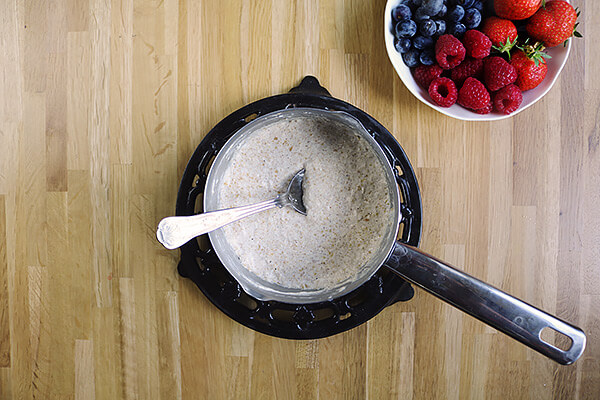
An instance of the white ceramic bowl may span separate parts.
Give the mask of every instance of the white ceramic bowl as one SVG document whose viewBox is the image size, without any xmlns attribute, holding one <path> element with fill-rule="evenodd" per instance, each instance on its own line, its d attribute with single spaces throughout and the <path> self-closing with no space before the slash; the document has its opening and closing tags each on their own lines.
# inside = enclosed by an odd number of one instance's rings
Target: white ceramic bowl
<svg viewBox="0 0 600 400">
<path fill-rule="evenodd" d="M 401 80 L 411 93 L 424 103 L 436 110 L 444 114 L 457 119 L 469 121 L 493 121 L 511 117 L 522 111 L 532 105 L 544 96 L 551 88 L 557 79 L 567 60 L 571 47 L 571 40 L 569 40 L 566 47 L 561 45 L 548 49 L 547 52 L 552 58 L 548 61 L 548 69 L 546 77 L 540 85 L 533 89 L 523 92 L 523 100 L 521 105 L 516 111 L 509 115 L 505 115 L 494 111 L 491 113 L 484 115 L 477 114 L 457 104 L 447 108 L 441 107 L 434 103 L 431 99 L 426 89 L 419 86 L 413 77 L 409 67 L 405 65 L 402 59 L 401 54 L 396 51 L 394 45 L 394 36 L 392 33 L 392 23 L 391 10 L 400 3 L 400 0 L 388 0 L 385 8 L 384 25 L 384 34 L 386 47 L 389 58 Z"/>
</svg>

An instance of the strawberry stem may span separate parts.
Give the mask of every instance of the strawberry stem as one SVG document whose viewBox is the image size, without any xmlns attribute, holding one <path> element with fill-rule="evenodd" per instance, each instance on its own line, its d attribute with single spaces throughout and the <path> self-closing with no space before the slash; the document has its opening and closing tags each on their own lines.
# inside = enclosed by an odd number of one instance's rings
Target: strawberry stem
<svg viewBox="0 0 600 400">
<path fill-rule="evenodd" d="M 510 62 L 511 57 L 511 53 L 510 52 L 516 45 L 518 37 L 515 37 L 514 41 L 511 42 L 509 37 L 506 38 L 506 43 L 501 43 L 501 45 L 499 46 L 492 46 L 495 50 L 502 54 L 502 53 L 506 53 L 508 57 L 508 58 Z"/>
<path fill-rule="evenodd" d="M 537 67 L 540 62 L 544 63 L 552 57 L 545 52 L 544 53 L 545 48 L 542 42 L 535 42 L 533 45 L 529 43 L 529 39 L 527 39 L 522 46 L 517 46 L 517 48 L 523 51 L 526 56 L 534 62 Z"/>
</svg>

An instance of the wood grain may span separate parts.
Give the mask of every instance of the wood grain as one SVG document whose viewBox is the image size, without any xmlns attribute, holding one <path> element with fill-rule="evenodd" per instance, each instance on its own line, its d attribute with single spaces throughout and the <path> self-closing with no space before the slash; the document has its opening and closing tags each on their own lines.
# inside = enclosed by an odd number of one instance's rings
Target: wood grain
<svg viewBox="0 0 600 400">
<path fill-rule="evenodd" d="M 6 208 L 4 195 L 0 195 L 0 266 L 5 266 L 0 269 L 0 368 L 5 368 L 10 367 L 10 331 L 9 308 L 8 278 L 7 257 L 6 250 L 7 246 L 6 235 L 6 217 L 5 213 Z"/>
<path fill-rule="evenodd" d="M 404 87 L 388 61 L 381 31 L 385 1 L 333 0 L 90 0 L 24 1 L 0 1 L 0 399 L 392 399 L 597 399 L 600 388 L 600 91 L 597 45 L 599 1 L 575 1 L 582 11 L 584 39 L 574 41 L 573 50 L 559 81 L 543 100 L 512 119 L 491 123 L 468 123 L 447 118 L 419 102 Z M 307 74 L 315 75 L 332 94 L 364 109 L 390 129 L 406 151 L 418 175 L 424 207 L 422 248 L 470 273 L 583 328 L 589 337 L 586 352 L 573 366 L 561 367 L 418 289 L 413 300 L 389 307 L 361 327 L 326 339 L 300 342 L 269 337 L 236 324 L 213 306 L 191 282 L 176 275 L 178 253 L 162 249 L 153 236 L 159 219 L 173 213 L 178 183 L 189 156 L 209 129 L 235 109 L 259 98 L 288 91 Z"/>
</svg>

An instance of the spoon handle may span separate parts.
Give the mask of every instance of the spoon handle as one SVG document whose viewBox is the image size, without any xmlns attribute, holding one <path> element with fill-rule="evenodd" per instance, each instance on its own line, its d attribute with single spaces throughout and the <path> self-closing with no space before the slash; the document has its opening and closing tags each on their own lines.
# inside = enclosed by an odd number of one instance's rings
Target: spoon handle
<svg viewBox="0 0 600 400">
<path fill-rule="evenodd" d="M 208 212 L 196 215 L 188 216 L 180 216 L 168 217 L 161 220 L 158 226 L 156 235 L 158 240 L 162 244 L 168 249 L 174 249 L 179 247 L 196 237 L 214 230 L 241 219 L 265 210 L 281 205 L 281 200 L 278 196 L 278 198 L 251 205 Z"/>
</svg>

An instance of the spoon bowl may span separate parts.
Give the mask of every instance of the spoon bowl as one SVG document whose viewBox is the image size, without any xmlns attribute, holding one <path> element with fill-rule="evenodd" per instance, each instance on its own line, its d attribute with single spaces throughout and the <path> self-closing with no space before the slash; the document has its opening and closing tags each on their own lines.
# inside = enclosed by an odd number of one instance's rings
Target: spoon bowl
<svg viewBox="0 0 600 400">
<path fill-rule="evenodd" d="M 303 202 L 303 188 L 302 186 L 305 174 L 305 169 L 302 169 L 294 175 L 289 184 L 287 190 L 282 196 L 285 196 L 289 202 L 289 204 L 294 210 L 303 215 L 307 214 L 305 206 Z"/>
</svg>

